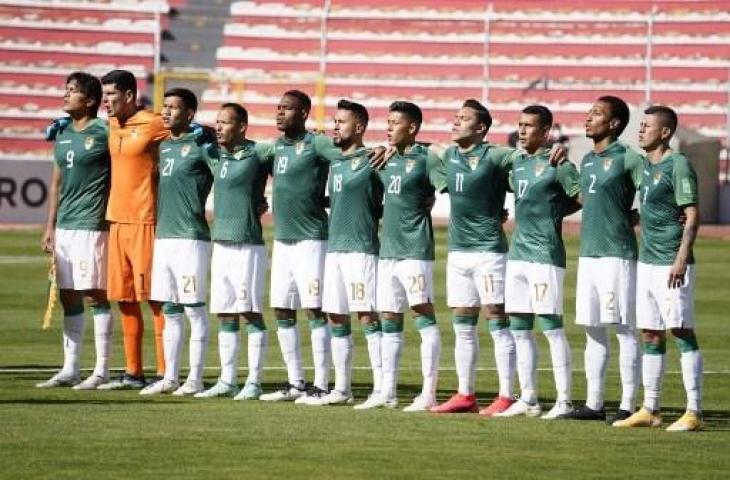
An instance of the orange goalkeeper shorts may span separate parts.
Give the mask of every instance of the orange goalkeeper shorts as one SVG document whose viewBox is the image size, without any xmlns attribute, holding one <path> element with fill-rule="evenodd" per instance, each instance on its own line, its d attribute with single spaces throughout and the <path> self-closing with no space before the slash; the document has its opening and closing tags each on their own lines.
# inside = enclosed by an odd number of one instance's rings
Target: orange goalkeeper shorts
<svg viewBox="0 0 730 480">
<path fill-rule="evenodd" d="M 108 286 L 107 293 L 110 300 L 126 302 L 138 302 L 150 300 L 152 261 L 155 232 L 155 226 L 151 224 L 128 224 L 111 222 L 110 227 L 108 249 Z"/>
</svg>

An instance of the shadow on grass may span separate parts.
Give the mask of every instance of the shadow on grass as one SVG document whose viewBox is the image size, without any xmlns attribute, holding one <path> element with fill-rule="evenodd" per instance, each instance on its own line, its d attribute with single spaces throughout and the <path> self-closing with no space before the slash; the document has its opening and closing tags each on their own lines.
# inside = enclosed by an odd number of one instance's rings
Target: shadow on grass
<svg viewBox="0 0 730 480">
<path fill-rule="evenodd" d="M 82 399 L 84 398 L 72 399 L 40 398 L 28 398 L 0 400 L 0 405 L 92 405 L 107 406 L 111 404 L 119 405 L 134 404 L 152 404 L 147 398 L 133 399 L 121 399 L 117 397 L 111 398 L 107 399 Z M 165 397 L 164 404 L 176 404 L 189 403 L 183 400 L 170 400 L 169 397 Z"/>
<path fill-rule="evenodd" d="M 27 370 L 37 370 L 35 369 L 44 370 L 50 370 L 59 369 L 62 367 L 58 364 L 25 364 L 21 365 L 0 365 L 0 370 L 5 370 L 3 373 L 7 374 L 14 373 L 7 370 L 16 370 L 20 371 Z"/>
</svg>

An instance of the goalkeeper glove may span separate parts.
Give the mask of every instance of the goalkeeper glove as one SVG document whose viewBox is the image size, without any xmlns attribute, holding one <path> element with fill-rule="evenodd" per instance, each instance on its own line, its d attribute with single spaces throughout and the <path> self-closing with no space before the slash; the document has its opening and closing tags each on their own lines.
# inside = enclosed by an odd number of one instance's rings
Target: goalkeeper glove
<svg viewBox="0 0 730 480">
<path fill-rule="evenodd" d="M 200 146 L 211 143 L 215 143 L 216 139 L 216 135 L 214 129 L 208 126 L 202 125 L 196 122 L 192 122 L 190 125 L 191 132 L 194 134 L 196 144 Z"/>
<path fill-rule="evenodd" d="M 68 126 L 71 121 L 71 117 L 62 117 L 54 120 L 46 129 L 45 136 L 46 141 L 54 141 L 59 132 Z"/>
</svg>

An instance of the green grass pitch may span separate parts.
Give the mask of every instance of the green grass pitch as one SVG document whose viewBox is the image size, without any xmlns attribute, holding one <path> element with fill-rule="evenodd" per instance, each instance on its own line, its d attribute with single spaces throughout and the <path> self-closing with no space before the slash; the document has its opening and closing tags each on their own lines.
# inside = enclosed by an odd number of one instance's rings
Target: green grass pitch
<svg viewBox="0 0 730 480">
<path fill-rule="evenodd" d="M 216 399 L 142 398 L 135 392 L 77 392 L 66 389 L 38 390 L 32 385 L 49 376 L 62 360 L 59 311 L 49 332 L 39 329 L 47 291 L 47 264 L 38 249 L 40 231 L 2 231 L 0 239 L 0 478 L 326 478 L 649 478 L 727 478 L 730 467 L 730 369 L 728 362 L 730 295 L 730 243 L 701 237 L 697 243 L 698 277 L 696 301 L 699 339 L 705 361 L 705 431 L 691 434 L 670 434 L 661 429 L 618 430 L 596 422 L 578 423 L 529 419 L 484 419 L 472 414 L 435 416 L 382 410 L 357 412 L 345 407 L 313 407 Z M 444 344 L 441 362 L 440 399 L 446 398 L 457 386 L 453 363 L 453 336 L 445 301 L 445 230 L 437 230 L 436 301 Z M 573 351 L 573 395 L 579 405 L 586 395 L 583 368 L 583 331 L 573 325 L 577 238 L 569 238 L 565 301 L 567 330 Z M 403 405 L 419 390 L 418 338 L 411 321 L 407 326 L 399 396 Z M 665 427 L 683 411 L 684 396 L 676 348 L 670 344 L 664 399 Z M 480 326 L 481 353 L 477 387 L 481 404 L 495 396 L 496 380 L 490 338 L 482 319 Z M 370 388 L 362 329 L 355 325 L 355 396 L 361 400 Z M 269 391 L 286 377 L 272 328 L 264 389 Z M 546 340 L 540 337 L 540 401 L 549 408 L 554 397 Z M 617 347 L 614 339 L 607 385 L 608 408 L 614 411 L 618 394 Z M 213 382 L 217 376 L 216 320 L 212 320 L 206 381 Z M 93 367 L 92 323 L 88 321 L 82 366 Z M 114 339 L 113 366 L 123 366 L 118 323 Z M 145 364 L 153 364 L 151 323 L 147 323 Z M 307 327 L 302 323 L 305 364 L 311 364 Z M 272 315 L 267 311 L 265 320 L 272 327 Z"/>
</svg>

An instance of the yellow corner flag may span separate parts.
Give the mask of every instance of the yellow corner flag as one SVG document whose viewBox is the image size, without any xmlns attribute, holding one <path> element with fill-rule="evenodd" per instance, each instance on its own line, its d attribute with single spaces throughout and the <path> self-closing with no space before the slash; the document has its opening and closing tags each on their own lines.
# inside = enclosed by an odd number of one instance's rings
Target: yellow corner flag
<svg viewBox="0 0 730 480">
<path fill-rule="evenodd" d="M 53 310 L 57 302 L 57 293 L 56 272 L 55 255 L 51 255 L 50 258 L 48 275 L 49 285 L 47 304 L 42 323 L 42 329 L 46 330 L 50 327 L 53 314 Z"/>
</svg>

